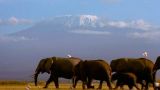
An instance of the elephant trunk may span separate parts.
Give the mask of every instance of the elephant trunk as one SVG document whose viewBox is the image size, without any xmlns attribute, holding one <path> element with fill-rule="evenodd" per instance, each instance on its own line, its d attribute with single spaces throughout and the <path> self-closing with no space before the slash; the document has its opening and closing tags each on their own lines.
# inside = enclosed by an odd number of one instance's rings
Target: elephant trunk
<svg viewBox="0 0 160 90">
<path fill-rule="evenodd" d="M 35 86 L 37 86 L 37 82 L 38 74 L 41 72 L 35 72 L 34 76 L 34 80 Z"/>
</svg>

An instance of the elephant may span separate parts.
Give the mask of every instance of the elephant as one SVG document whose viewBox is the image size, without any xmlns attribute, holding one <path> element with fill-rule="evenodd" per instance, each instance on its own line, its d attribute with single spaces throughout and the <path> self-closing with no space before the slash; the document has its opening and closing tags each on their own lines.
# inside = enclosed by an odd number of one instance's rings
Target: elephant
<svg viewBox="0 0 160 90">
<path fill-rule="evenodd" d="M 40 60 L 40 61 L 35 71 L 34 78 L 35 86 L 37 86 L 37 82 L 38 74 L 41 73 L 42 73 L 42 74 L 46 72 L 46 73 L 50 74 L 51 73 L 50 69 L 52 64 L 53 64 L 53 62 L 52 58 L 47 58 Z"/>
<path fill-rule="evenodd" d="M 156 78 L 157 69 L 158 71 L 160 68 L 160 56 L 158 56 L 154 65 L 153 70 L 153 74 L 155 74 L 155 80 Z M 156 84 L 154 88 L 156 89 L 154 90 L 157 90 L 156 87 L 157 89 Z M 158 86 L 158 88 L 159 88 L 159 87 Z"/>
<path fill-rule="evenodd" d="M 50 57 L 52 58 L 47 58 L 40 60 L 40 61 L 35 71 L 34 79 L 35 81 L 35 85 L 37 85 L 37 81 L 38 75 L 40 72 L 42 73 L 46 72 L 50 74 L 51 74 L 49 79 L 48 79 L 44 88 L 47 88 L 49 83 L 52 81 L 54 81 L 56 89 L 57 88 L 59 88 L 58 78 L 61 78 L 72 79 L 74 70 L 74 68 L 81 60 L 80 58 L 70 57 L 71 58 L 55 57 Z"/>
<path fill-rule="evenodd" d="M 76 65 L 75 70 L 75 77 L 78 77 L 79 80 L 82 80 L 82 85 L 83 89 L 85 89 L 85 85 L 87 85 L 87 88 L 94 88 L 94 86 L 91 86 L 92 80 L 100 80 L 100 84 L 98 88 L 99 89 L 103 88 L 102 87 L 103 80 L 104 81 L 106 81 L 109 88 L 110 89 L 112 89 L 111 82 L 111 74 L 112 72 L 110 67 L 108 63 L 104 60 L 99 60 L 99 59 L 97 60 L 90 60 L 80 61 L 80 63 Z M 73 86 L 77 85 L 75 84 L 75 82 Z"/>
<path fill-rule="evenodd" d="M 158 69 L 159 71 L 160 67 L 160 56 L 158 56 L 155 63 L 153 70 L 153 72 L 155 72 L 156 73 Z"/>
<path fill-rule="evenodd" d="M 137 78 L 135 74 L 131 73 L 115 73 L 112 75 L 112 79 L 110 80 L 114 81 L 117 80 L 116 87 L 113 89 L 117 89 L 120 85 L 121 88 L 123 88 L 123 85 L 128 85 L 129 89 L 131 90 L 133 87 L 134 86 L 138 89 L 136 90 L 140 90 L 137 85 L 136 82 L 137 82 Z"/>
<path fill-rule="evenodd" d="M 111 68 L 112 68 L 112 72 L 122 72 L 120 73 L 129 72 L 134 73 L 137 77 L 138 81 L 142 84 L 142 90 L 143 88 L 143 81 L 144 79 L 146 83 L 145 88 L 147 90 L 148 90 L 148 84 L 151 83 L 152 83 L 154 87 L 155 77 L 155 73 L 153 73 L 153 70 L 154 64 L 151 60 L 144 58 L 120 58 L 118 59 L 112 60 L 110 64 Z"/>
</svg>

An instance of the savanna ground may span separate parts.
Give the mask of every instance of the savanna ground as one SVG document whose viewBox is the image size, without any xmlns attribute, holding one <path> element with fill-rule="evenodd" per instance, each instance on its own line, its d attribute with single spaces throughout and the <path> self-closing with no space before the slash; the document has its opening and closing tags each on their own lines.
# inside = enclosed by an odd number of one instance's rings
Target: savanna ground
<svg viewBox="0 0 160 90">
<path fill-rule="evenodd" d="M 39 86 L 35 86 L 33 82 L 15 81 L 0 81 L 0 90 L 82 90 L 82 86 L 81 82 L 78 83 L 76 89 L 72 89 L 71 86 L 73 84 L 69 83 L 60 83 L 60 85 L 59 89 L 55 89 L 54 84 L 55 83 L 51 83 L 47 89 L 43 89 L 43 87 L 45 84 L 45 82 L 43 81 L 39 82 L 38 85 Z M 105 81 L 103 84 L 103 86 L 102 90 L 108 90 L 108 86 L 107 88 Z M 95 88 L 97 88 L 99 84 L 100 83 L 95 82 L 97 83 L 94 83 Z M 124 90 L 129 90 L 127 86 L 126 87 L 125 85 Z M 151 86 L 149 90 L 153 90 L 153 89 Z M 132 90 L 136 90 L 135 88 Z M 113 87 L 115 86 L 113 85 L 112 85 Z M 92 90 L 94 89 L 89 89 Z M 139 86 L 140 88 L 140 85 Z"/>
</svg>

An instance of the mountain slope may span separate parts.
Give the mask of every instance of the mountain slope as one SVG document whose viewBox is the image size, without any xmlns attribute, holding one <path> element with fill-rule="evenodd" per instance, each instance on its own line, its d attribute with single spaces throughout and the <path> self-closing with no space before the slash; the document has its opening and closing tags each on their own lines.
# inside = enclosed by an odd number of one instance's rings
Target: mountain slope
<svg viewBox="0 0 160 90">
<path fill-rule="evenodd" d="M 0 56 L 2 61 L 4 61 L 0 66 L 0 73 L 7 73 L 11 77 L 15 78 L 17 76 L 12 76 L 15 70 L 17 75 L 22 75 L 17 78 L 22 79 L 25 75 L 23 74 L 28 74 L 27 76 L 32 75 L 40 59 L 48 57 L 57 56 L 66 57 L 69 53 L 73 56 L 79 57 L 83 59 L 96 59 L 100 58 L 105 59 L 109 62 L 113 59 L 123 57 L 142 57 L 142 53 L 145 51 L 149 52 L 149 58 L 153 59 L 154 61 L 160 51 L 159 46 L 159 42 L 152 42 L 153 40 L 148 41 L 146 38 L 138 38 L 134 36 L 134 33 L 139 33 L 135 35 L 137 35 L 145 37 L 143 33 L 153 32 L 144 28 L 142 26 L 149 27 L 148 25 L 141 21 L 140 24 L 133 22 L 129 22 L 111 21 L 97 16 L 91 15 L 80 15 L 78 16 L 65 16 L 55 17 L 50 19 L 44 20 L 38 23 L 29 28 L 16 33 L 10 34 L 7 39 L 8 41 L 0 44 Z M 24 78 L 29 78 L 28 76 Z M 137 25 L 141 25 L 141 28 L 140 26 Z"/>
</svg>

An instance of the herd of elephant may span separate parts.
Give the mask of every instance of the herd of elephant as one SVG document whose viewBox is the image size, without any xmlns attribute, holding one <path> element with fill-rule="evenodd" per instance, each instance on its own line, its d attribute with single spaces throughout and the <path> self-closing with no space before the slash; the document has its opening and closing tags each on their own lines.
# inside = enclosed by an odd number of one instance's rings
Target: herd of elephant
<svg viewBox="0 0 160 90">
<path fill-rule="evenodd" d="M 117 80 L 116 85 L 114 89 L 118 88 L 120 86 L 122 89 L 123 85 L 128 85 L 129 89 L 131 89 L 134 87 L 140 90 L 138 86 L 137 88 L 137 83 L 141 84 L 142 87 L 140 88 L 143 89 L 148 90 L 149 83 L 153 84 L 153 88 L 154 86 L 156 75 L 157 70 L 160 69 L 160 56 L 159 56 L 156 61 L 155 64 L 150 60 L 146 58 L 119 58 L 111 61 L 109 66 L 107 60 L 100 60 L 102 59 L 94 60 L 83 60 L 79 58 L 71 57 L 66 58 L 60 57 L 53 57 L 47 58 L 40 60 L 40 61 L 35 71 L 34 78 L 35 84 L 37 87 L 37 82 L 38 74 L 47 72 L 48 74 L 49 72 L 50 76 L 45 85 L 44 88 L 47 88 L 49 84 L 53 81 L 55 85 L 56 88 L 59 88 L 59 85 L 58 78 L 61 78 L 72 79 L 73 88 L 76 88 L 76 85 L 79 80 L 83 81 L 82 82 L 82 88 L 85 89 L 86 87 L 89 88 L 94 88 L 94 86 L 92 86 L 92 81 L 95 80 L 99 80 L 100 82 L 98 88 L 99 90 L 100 88 L 101 90 L 103 81 L 105 81 L 106 82 L 109 89 L 111 90 L 113 89 L 113 85 L 111 85 L 112 81 L 113 81 Z"/>
</svg>

